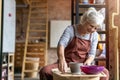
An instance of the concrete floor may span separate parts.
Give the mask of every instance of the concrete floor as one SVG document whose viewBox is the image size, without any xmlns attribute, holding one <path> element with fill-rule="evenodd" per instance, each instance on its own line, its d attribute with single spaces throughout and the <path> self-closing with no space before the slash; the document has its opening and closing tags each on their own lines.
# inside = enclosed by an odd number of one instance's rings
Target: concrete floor
<svg viewBox="0 0 120 80">
<path fill-rule="evenodd" d="M 14 80 L 21 80 L 21 74 L 19 73 L 15 73 L 14 76 Z M 39 80 L 38 74 L 36 78 L 24 78 L 24 80 Z"/>
<path fill-rule="evenodd" d="M 23 80 L 40 80 L 35 78 L 30 79 L 32 78 L 26 78 Z M 21 80 L 21 78 L 16 78 L 13 80 Z"/>
</svg>

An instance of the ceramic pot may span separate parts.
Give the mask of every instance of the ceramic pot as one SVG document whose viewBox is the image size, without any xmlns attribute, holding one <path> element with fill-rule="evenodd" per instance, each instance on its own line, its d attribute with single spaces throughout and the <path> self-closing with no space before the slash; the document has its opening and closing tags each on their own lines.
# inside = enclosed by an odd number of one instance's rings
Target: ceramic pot
<svg viewBox="0 0 120 80">
<path fill-rule="evenodd" d="M 80 68 L 83 64 L 83 63 L 71 62 L 69 64 L 70 69 L 72 74 L 81 74 L 81 69 Z"/>
</svg>

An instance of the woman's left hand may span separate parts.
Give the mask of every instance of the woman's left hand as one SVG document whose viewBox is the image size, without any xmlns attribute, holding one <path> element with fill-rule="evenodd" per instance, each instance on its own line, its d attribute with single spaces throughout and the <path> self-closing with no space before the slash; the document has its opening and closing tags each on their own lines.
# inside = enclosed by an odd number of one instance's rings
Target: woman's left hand
<svg viewBox="0 0 120 80">
<path fill-rule="evenodd" d="M 84 63 L 84 65 L 91 65 L 91 64 L 94 59 L 94 57 L 89 57 Z"/>
<path fill-rule="evenodd" d="M 91 62 L 88 60 L 84 62 L 84 65 L 91 65 Z"/>
</svg>

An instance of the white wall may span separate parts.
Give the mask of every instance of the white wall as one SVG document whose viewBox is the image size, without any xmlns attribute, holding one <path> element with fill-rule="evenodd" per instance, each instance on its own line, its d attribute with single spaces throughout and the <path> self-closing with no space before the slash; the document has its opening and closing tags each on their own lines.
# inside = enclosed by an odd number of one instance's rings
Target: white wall
<svg viewBox="0 0 120 80">
<path fill-rule="evenodd" d="M 50 25 L 50 48 L 56 48 L 59 40 L 62 34 L 67 26 L 71 25 L 71 21 L 69 20 L 51 20 Z"/>
<path fill-rule="evenodd" d="M 15 26 L 16 22 L 16 18 L 15 20 L 16 16 L 15 18 L 16 14 L 15 16 L 16 12 L 16 6 L 15 8 L 16 5 L 15 0 L 4 0 L 4 14 L 3 29 L 3 52 L 15 52 L 15 28 L 16 24 Z"/>
</svg>

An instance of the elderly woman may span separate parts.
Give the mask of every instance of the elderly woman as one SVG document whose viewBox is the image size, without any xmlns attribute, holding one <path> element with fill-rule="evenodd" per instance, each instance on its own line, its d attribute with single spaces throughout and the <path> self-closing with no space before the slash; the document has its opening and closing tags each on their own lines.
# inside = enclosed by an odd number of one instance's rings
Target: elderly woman
<svg viewBox="0 0 120 80">
<path fill-rule="evenodd" d="M 48 65 L 44 67 L 40 70 L 40 80 L 53 80 L 53 78 L 52 74 L 51 69 L 56 68 L 58 68 L 61 72 L 65 73 L 68 66 L 68 63 L 71 62 L 79 62 L 84 64 L 85 65 L 90 65 L 93 61 L 95 57 L 96 53 L 96 49 L 98 41 L 98 33 L 96 31 L 97 28 L 103 23 L 104 19 L 104 18 L 101 13 L 100 13 L 94 8 L 89 8 L 83 15 L 81 18 L 80 23 L 81 24 L 72 25 L 67 27 L 65 30 L 58 43 L 57 53 L 58 55 L 58 61 L 56 63 L 49 65 Z M 109 73 L 107 69 L 104 69 L 104 73 L 108 76 L 106 77 L 104 77 L 99 80 L 108 80 L 109 78 Z"/>
</svg>

